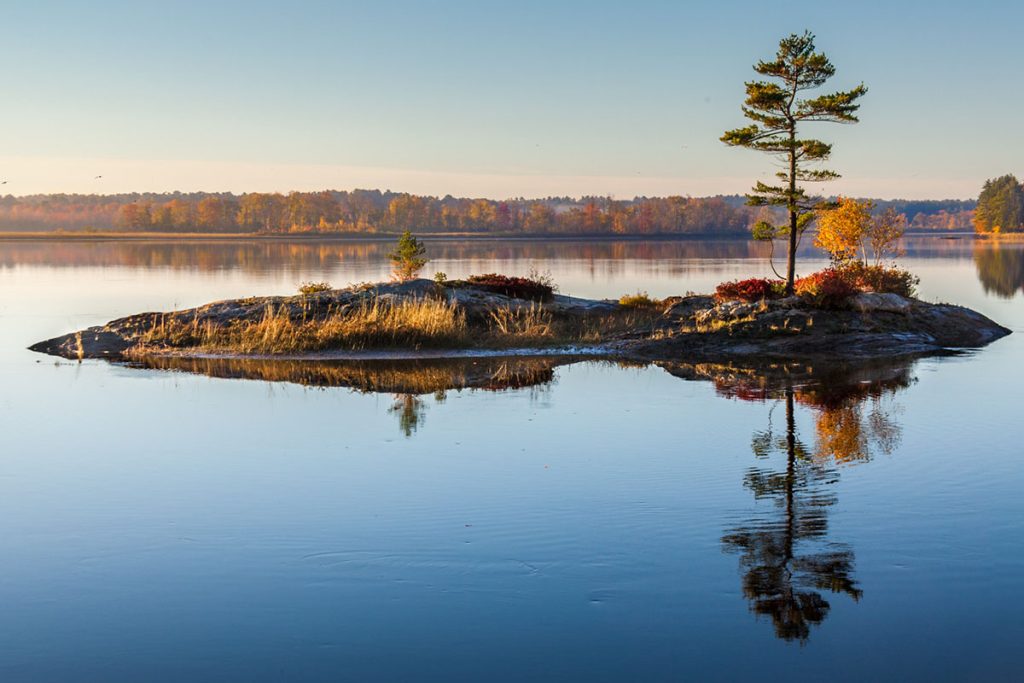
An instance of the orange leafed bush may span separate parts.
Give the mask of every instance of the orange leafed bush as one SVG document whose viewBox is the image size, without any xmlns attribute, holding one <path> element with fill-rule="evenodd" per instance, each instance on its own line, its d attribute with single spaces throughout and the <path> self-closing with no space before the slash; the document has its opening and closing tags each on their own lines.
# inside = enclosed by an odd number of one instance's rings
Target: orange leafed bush
<svg viewBox="0 0 1024 683">
<path fill-rule="evenodd" d="M 818 227 L 814 245 L 827 251 L 835 264 L 843 264 L 856 261 L 867 263 L 869 259 L 878 267 L 886 258 L 899 256 L 903 253 L 899 243 L 906 228 L 906 219 L 891 208 L 877 215 L 873 214 L 874 202 L 841 197 L 834 209 L 821 212 L 818 218 Z"/>
</svg>

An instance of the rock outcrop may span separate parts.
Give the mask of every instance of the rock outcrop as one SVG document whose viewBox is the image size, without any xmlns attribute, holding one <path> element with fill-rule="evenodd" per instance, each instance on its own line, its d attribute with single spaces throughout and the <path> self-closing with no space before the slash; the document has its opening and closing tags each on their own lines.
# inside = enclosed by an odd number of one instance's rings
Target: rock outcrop
<svg viewBox="0 0 1024 683">
<path fill-rule="evenodd" d="M 210 351 L 181 344 L 169 349 L 143 343 L 155 328 L 172 322 L 197 328 L 230 326 L 261 319 L 270 308 L 306 322 L 343 314 L 370 301 L 394 302 L 429 297 L 446 299 L 464 311 L 469 325 L 484 326 L 494 310 L 539 307 L 555 320 L 586 321 L 591 328 L 602 329 L 601 321 L 615 319 L 620 323 L 587 347 L 588 352 L 644 360 L 699 360 L 749 358 L 787 359 L 836 357 L 850 359 L 878 358 L 927 354 L 952 349 L 981 347 L 1011 332 L 977 312 L 959 306 L 928 303 L 891 294 L 863 293 L 852 298 L 842 310 L 816 308 L 797 297 L 757 302 L 717 302 L 710 296 L 671 297 L 641 314 L 614 301 L 600 301 L 557 295 L 541 303 L 511 297 L 459 283 L 440 286 L 424 279 L 406 283 L 363 286 L 290 297 L 256 297 L 216 302 L 193 309 L 163 313 L 141 313 L 37 343 L 31 350 L 72 358 L 120 358 L 167 354 L 182 357 L 208 355 Z M 579 344 L 567 349 L 564 340 L 552 339 L 547 352 L 579 353 Z M 352 349 L 328 349 L 307 355 L 323 358 L 334 352 L 351 354 Z M 452 356 L 468 349 L 450 349 Z"/>
</svg>

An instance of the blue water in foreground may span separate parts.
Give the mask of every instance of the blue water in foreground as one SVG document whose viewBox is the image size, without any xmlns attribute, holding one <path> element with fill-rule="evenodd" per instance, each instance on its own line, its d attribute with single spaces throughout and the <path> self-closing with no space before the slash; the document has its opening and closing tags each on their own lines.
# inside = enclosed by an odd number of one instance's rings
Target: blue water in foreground
<svg viewBox="0 0 1024 683">
<path fill-rule="evenodd" d="M 1024 473 L 1021 418 L 1024 401 L 1024 249 L 973 245 L 970 241 L 918 240 L 903 263 L 922 276 L 922 298 L 971 305 L 1016 333 L 971 354 L 836 374 L 821 366 L 793 381 L 707 368 L 627 367 L 596 361 L 535 367 L 511 382 L 504 367 L 486 387 L 442 390 L 446 368 L 389 368 L 388 381 L 423 382 L 423 388 L 375 392 L 347 381 L 312 387 L 291 369 L 231 371 L 239 378 L 53 359 L 24 350 L 32 342 L 133 312 L 186 307 L 226 297 L 292 292 L 300 281 L 326 279 L 337 285 L 382 277 L 388 245 L 90 244 L 0 244 L 0 681 L 642 681 L 778 679 L 1008 681 L 1024 679 L 1019 649 L 1024 637 Z M 494 242 L 431 245 L 430 275 L 549 270 L 566 294 L 609 298 L 644 288 L 655 296 L 709 290 L 717 281 L 767 272 L 762 252 L 746 243 L 556 244 Z"/>
</svg>

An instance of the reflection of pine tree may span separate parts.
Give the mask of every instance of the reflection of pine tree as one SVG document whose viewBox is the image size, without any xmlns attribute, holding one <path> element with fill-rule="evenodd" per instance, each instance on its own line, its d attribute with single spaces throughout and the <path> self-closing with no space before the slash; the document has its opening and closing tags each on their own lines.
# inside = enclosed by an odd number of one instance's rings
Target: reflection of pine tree
<svg viewBox="0 0 1024 683">
<path fill-rule="evenodd" d="M 775 502 L 773 507 L 729 531 L 722 537 L 723 550 L 739 553 L 743 592 L 755 614 L 770 616 L 779 638 L 804 641 L 810 636 L 811 627 L 824 621 L 831 607 L 823 593 L 845 594 L 857 601 L 863 595 L 853 576 L 855 554 L 849 546 L 829 540 L 827 513 L 836 500 L 830 489 L 838 480 L 838 466 L 868 461 L 877 454 L 891 454 L 900 442 L 901 428 L 895 417 L 900 409 L 888 399 L 914 382 L 913 361 L 810 364 L 796 361 L 755 366 L 703 363 L 659 363 L 672 375 L 688 380 L 713 381 L 717 395 L 732 399 L 755 402 L 776 401 L 786 409 L 784 434 L 773 430 L 770 411 L 768 429 L 753 434 L 751 448 L 759 461 L 786 459 L 776 467 L 759 466 L 748 470 L 743 483 L 760 500 Z M 810 448 L 796 435 L 795 406 L 805 406 L 815 421 L 815 443 Z"/>
<path fill-rule="evenodd" d="M 389 408 L 389 412 L 398 413 L 400 429 L 406 437 L 411 437 L 414 432 L 418 429 L 424 418 L 423 413 L 425 407 L 423 400 L 412 394 L 400 394 L 396 395 L 394 404 Z"/>
<path fill-rule="evenodd" d="M 768 615 L 772 620 L 778 637 L 788 640 L 807 640 L 812 625 L 820 624 L 828 614 L 830 605 L 820 592 L 845 593 L 857 601 L 862 593 L 852 576 L 854 557 L 852 548 L 827 541 L 827 510 L 836 500 L 823 489 L 835 481 L 835 471 L 814 459 L 796 435 L 793 388 L 785 389 L 786 431 L 784 438 L 775 439 L 771 432 L 755 434 L 753 446 L 756 455 L 768 458 L 772 452 L 781 451 L 786 455 L 785 471 L 756 468 L 749 470 L 744 482 L 757 498 L 773 500 L 776 504 L 775 511 L 727 534 L 722 540 L 726 549 L 739 552 L 743 575 L 743 591 L 756 615 Z"/>
</svg>

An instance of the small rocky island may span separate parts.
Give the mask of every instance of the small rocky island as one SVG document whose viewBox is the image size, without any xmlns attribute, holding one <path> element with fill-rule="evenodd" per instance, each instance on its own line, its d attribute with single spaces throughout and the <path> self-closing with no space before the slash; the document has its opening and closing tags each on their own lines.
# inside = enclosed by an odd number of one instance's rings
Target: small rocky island
<svg viewBox="0 0 1024 683">
<path fill-rule="evenodd" d="M 722 301 L 707 295 L 678 296 L 656 301 L 643 295 L 615 300 L 591 300 L 555 294 L 532 296 L 505 282 L 413 280 L 399 283 L 364 284 L 343 289 L 313 288 L 296 296 L 255 297 L 215 302 L 190 310 L 137 314 L 37 343 L 32 351 L 77 359 L 136 360 L 149 357 L 393 358 L 531 354 L 598 355 L 646 361 L 712 361 L 840 358 L 846 360 L 916 356 L 987 345 L 1011 332 L 976 311 L 955 305 L 930 303 L 889 293 L 860 292 L 837 306 L 824 307 L 797 296 L 769 298 L 754 302 Z"/>
</svg>

